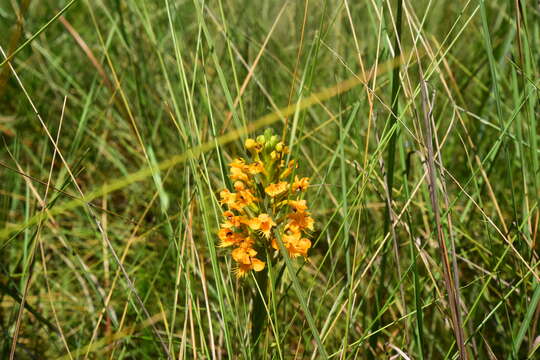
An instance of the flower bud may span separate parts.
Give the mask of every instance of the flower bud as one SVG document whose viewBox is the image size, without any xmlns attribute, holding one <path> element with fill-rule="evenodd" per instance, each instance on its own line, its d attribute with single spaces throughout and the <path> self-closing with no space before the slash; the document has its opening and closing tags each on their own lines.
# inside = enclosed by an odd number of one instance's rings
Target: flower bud
<svg viewBox="0 0 540 360">
<path fill-rule="evenodd" d="M 278 136 L 274 135 L 270 138 L 269 144 L 270 143 L 272 147 L 275 147 L 279 140 Z"/>
<path fill-rule="evenodd" d="M 264 133 L 264 136 L 265 140 L 269 141 L 273 133 L 273 130 L 271 128 L 267 128 Z"/>
<path fill-rule="evenodd" d="M 250 138 L 248 138 L 247 140 L 246 138 L 245 145 L 246 149 L 249 150 L 255 149 L 257 145 L 256 141 Z"/>
</svg>

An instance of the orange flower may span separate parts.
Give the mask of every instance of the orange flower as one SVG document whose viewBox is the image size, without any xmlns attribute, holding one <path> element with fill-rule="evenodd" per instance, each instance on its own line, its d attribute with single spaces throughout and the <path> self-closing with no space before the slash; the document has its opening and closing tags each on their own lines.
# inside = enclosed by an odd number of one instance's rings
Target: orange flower
<svg viewBox="0 0 540 360">
<path fill-rule="evenodd" d="M 300 229 L 296 226 L 289 224 L 287 224 L 285 228 L 284 234 L 282 236 L 282 240 L 286 248 L 288 248 L 288 244 L 292 241 L 296 241 L 300 239 L 301 235 Z M 274 249 L 279 250 L 279 247 L 276 239 L 274 238 L 273 237 L 271 244 Z"/>
<path fill-rule="evenodd" d="M 235 214 L 231 211 L 228 210 L 223 212 L 223 215 L 227 221 L 231 221 L 235 216 Z"/>
<path fill-rule="evenodd" d="M 226 247 L 234 245 L 240 243 L 242 240 L 242 238 L 239 234 L 235 233 L 232 229 L 227 227 L 224 227 L 220 229 L 218 233 L 218 237 L 220 238 L 221 242 L 220 246 L 222 247 Z"/>
<path fill-rule="evenodd" d="M 271 217 L 266 214 L 262 214 L 258 217 L 260 221 L 260 228 L 261 232 L 265 235 L 266 238 L 269 238 L 272 227 L 276 225 L 276 224 L 272 219 Z"/>
<path fill-rule="evenodd" d="M 245 189 L 245 184 L 241 181 L 235 181 L 233 187 L 234 185 L 234 187 L 236 191 L 240 191 Z"/>
<path fill-rule="evenodd" d="M 233 180 L 248 181 L 249 179 L 248 175 L 244 173 L 244 172 L 242 169 L 234 167 L 235 168 L 231 168 L 230 174 L 230 178 Z"/>
<path fill-rule="evenodd" d="M 306 177 L 299 179 L 298 176 L 295 176 L 295 179 L 291 187 L 291 190 L 294 192 L 305 191 L 309 185 L 309 178 Z"/>
<path fill-rule="evenodd" d="M 245 172 L 247 167 L 243 159 L 236 159 L 232 161 L 234 162 L 229 163 L 230 168 L 231 166 L 230 174 L 230 178 L 233 180 L 238 180 L 247 182 L 249 179 L 248 175 Z"/>
<path fill-rule="evenodd" d="M 246 166 L 246 169 L 249 174 L 253 175 L 264 172 L 264 166 L 262 162 L 260 161 L 256 161 Z"/>
<path fill-rule="evenodd" d="M 243 239 L 239 246 L 246 248 L 252 248 L 255 241 L 251 236 L 247 236 L 247 237 Z"/>
<path fill-rule="evenodd" d="M 244 276 L 251 270 L 257 271 L 262 271 L 265 267 L 265 262 L 262 261 L 256 258 L 251 258 L 251 263 L 247 264 L 239 264 L 239 265 L 235 270 L 236 276 L 239 278 Z"/>
<path fill-rule="evenodd" d="M 254 256 L 257 255 L 257 251 L 252 248 L 253 243 L 253 239 L 248 237 L 245 241 L 241 243 L 239 247 L 233 250 L 231 254 L 233 258 L 239 265 L 236 271 L 236 275 L 239 277 L 246 275 L 248 271 L 253 270 L 257 271 L 261 271 L 265 268 L 265 263 Z"/>
<path fill-rule="evenodd" d="M 283 238 L 284 241 L 290 241 L 297 240 L 300 238 L 301 234 L 301 229 L 297 226 L 293 224 L 287 224 L 285 227 Z"/>
<path fill-rule="evenodd" d="M 227 228 L 234 227 L 240 227 L 244 222 L 244 217 L 242 216 L 237 216 L 231 211 L 225 211 L 223 214 L 224 218 L 225 216 L 226 221 L 222 226 Z"/>
<path fill-rule="evenodd" d="M 297 226 L 300 230 L 307 229 L 313 231 L 314 222 L 313 218 L 310 217 L 308 212 L 296 212 L 288 215 L 288 217 L 291 221 L 290 225 L 295 226 Z"/>
<path fill-rule="evenodd" d="M 238 192 L 236 198 L 237 200 L 236 205 L 237 205 L 241 208 L 248 206 L 257 200 L 250 190 L 243 190 Z"/>
<path fill-rule="evenodd" d="M 288 225 L 284 234 L 282 238 L 283 244 L 286 249 L 291 257 L 297 257 L 300 255 L 307 257 L 307 251 L 311 246 L 311 242 L 309 239 L 301 237 L 301 232 L 299 228 L 292 225 Z M 271 242 L 272 247 L 277 250 L 279 250 L 279 247 L 275 238 Z"/>
<path fill-rule="evenodd" d="M 293 208 L 295 212 L 303 212 L 307 210 L 307 207 L 306 200 L 297 200 L 299 201 L 292 200 L 288 200 L 288 204 Z"/>
<path fill-rule="evenodd" d="M 236 202 L 236 195 L 235 193 L 231 193 L 228 189 L 225 189 L 220 192 L 220 198 L 221 198 L 220 202 L 221 204 L 225 204 L 229 206 L 234 203 Z"/>
<path fill-rule="evenodd" d="M 269 185 L 265 188 L 265 192 L 272 197 L 275 197 L 282 194 L 287 190 L 288 184 L 287 182 L 283 181 L 282 181 L 275 184 L 271 184 Z"/>
<path fill-rule="evenodd" d="M 249 226 L 254 230 L 259 230 L 264 234 L 266 238 L 269 238 L 271 231 L 272 227 L 276 225 L 276 224 L 268 214 L 261 214 L 256 218 L 251 219 L 249 222 Z"/>
<path fill-rule="evenodd" d="M 296 257 L 300 255 L 304 256 L 302 257 L 307 257 L 307 252 L 308 250 L 311 246 L 311 242 L 309 239 L 305 238 L 300 238 L 300 239 L 294 242 L 289 243 L 289 245 L 287 248 L 288 252 L 291 257 Z"/>
<path fill-rule="evenodd" d="M 230 208 L 228 209 L 234 210 L 241 211 L 244 206 L 251 204 L 254 200 L 254 198 L 248 190 L 244 190 L 237 193 L 232 193 L 227 189 L 224 190 L 219 193 L 221 198 L 220 203 L 225 204 Z"/>
<path fill-rule="evenodd" d="M 235 158 L 230 164 L 229 162 L 229 167 L 233 168 L 237 168 L 242 170 L 245 168 L 245 164 L 244 160 L 240 158 Z"/>
<path fill-rule="evenodd" d="M 232 256 L 235 261 L 242 264 L 250 264 L 251 262 L 251 258 L 255 256 L 257 253 L 257 251 L 250 247 L 248 247 L 240 246 L 232 251 Z"/>
</svg>

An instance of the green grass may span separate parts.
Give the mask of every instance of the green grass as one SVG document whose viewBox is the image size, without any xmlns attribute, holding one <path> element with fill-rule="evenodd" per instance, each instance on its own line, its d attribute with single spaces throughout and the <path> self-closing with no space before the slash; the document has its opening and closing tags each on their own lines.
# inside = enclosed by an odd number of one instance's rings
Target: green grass
<svg viewBox="0 0 540 360">
<path fill-rule="evenodd" d="M 0 1 L 0 131 L 0 359 L 391 359 L 537 359 L 540 353 L 540 281 L 538 241 L 540 182 L 539 116 L 540 10 L 535 1 L 320 1 L 208 1 L 190 0 L 38 1 Z M 251 276 L 238 281 L 228 249 L 218 247 L 217 230 L 222 217 L 217 192 L 229 186 L 227 163 L 244 154 L 243 141 L 268 129 L 284 135 L 302 175 L 312 177 L 307 199 L 317 223 L 309 258 L 273 261 L 265 280 Z"/>
</svg>

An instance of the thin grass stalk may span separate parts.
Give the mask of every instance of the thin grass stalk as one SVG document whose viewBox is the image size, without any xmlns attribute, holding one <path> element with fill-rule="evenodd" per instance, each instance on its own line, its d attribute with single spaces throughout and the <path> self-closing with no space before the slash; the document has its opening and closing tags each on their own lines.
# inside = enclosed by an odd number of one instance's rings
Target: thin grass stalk
<svg viewBox="0 0 540 360">
<path fill-rule="evenodd" d="M 427 85 L 424 81 L 422 88 L 422 106 L 424 115 L 425 139 L 427 151 L 427 166 L 429 186 L 429 194 L 434 215 L 440 254 L 443 261 L 443 273 L 445 285 L 448 295 L 453 326 L 454 333 L 459 351 L 460 360 L 468 360 L 468 354 L 465 345 L 465 340 L 459 306 L 459 300 L 456 287 L 452 273 L 444 232 L 439 209 L 437 191 L 435 168 L 435 162 L 433 146 L 433 134 L 431 122 L 431 109 L 429 103 Z"/>
<path fill-rule="evenodd" d="M 391 83 L 391 113 L 387 120 L 387 129 L 392 132 L 388 144 L 386 170 L 386 184 L 387 198 L 383 229 L 383 234 L 388 233 L 392 222 L 391 217 L 393 196 L 392 191 L 393 191 L 395 164 L 395 156 L 397 139 L 399 134 L 397 120 L 399 116 L 400 64 L 399 61 L 395 66 L 392 72 Z M 401 55 L 402 17 L 402 13 L 403 5 L 402 0 L 396 0 L 397 7 L 396 12 L 395 34 L 394 41 L 394 59 L 399 59 Z M 387 256 L 383 256 L 387 251 L 386 247 L 381 260 L 381 266 L 380 281 L 377 292 L 376 301 L 377 310 L 379 310 L 379 303 L 382 299 L 385 291 L 384 281 L 386 274 L 386 268 Z M 370 339 L 370 344 L 372 348 L 376 347 L 378 335 L 377 334 Z M 400 274 L 399 265 L 397 254 L 395 254 L 395 259 L 398 270 L 398 275 Z M 396 239 L 394 235 L 393 242 L 395 251 L 397 252 Z M 382 326 L 380 319 L 375 326 Z"/>
</svg>

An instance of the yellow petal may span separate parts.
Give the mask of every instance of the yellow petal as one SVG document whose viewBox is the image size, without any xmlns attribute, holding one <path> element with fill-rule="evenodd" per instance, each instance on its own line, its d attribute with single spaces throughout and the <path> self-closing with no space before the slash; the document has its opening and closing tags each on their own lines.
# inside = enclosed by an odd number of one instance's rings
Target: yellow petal
<svg viewBox="0 0 540 360">
<path fill-rule="evenodd" d="M 262 271 L 265 267 L 265 263 L 262 261 L 256 258 L 252 258 L 252 266 L 253 270 L 257 272 Z"/>
</svg>

